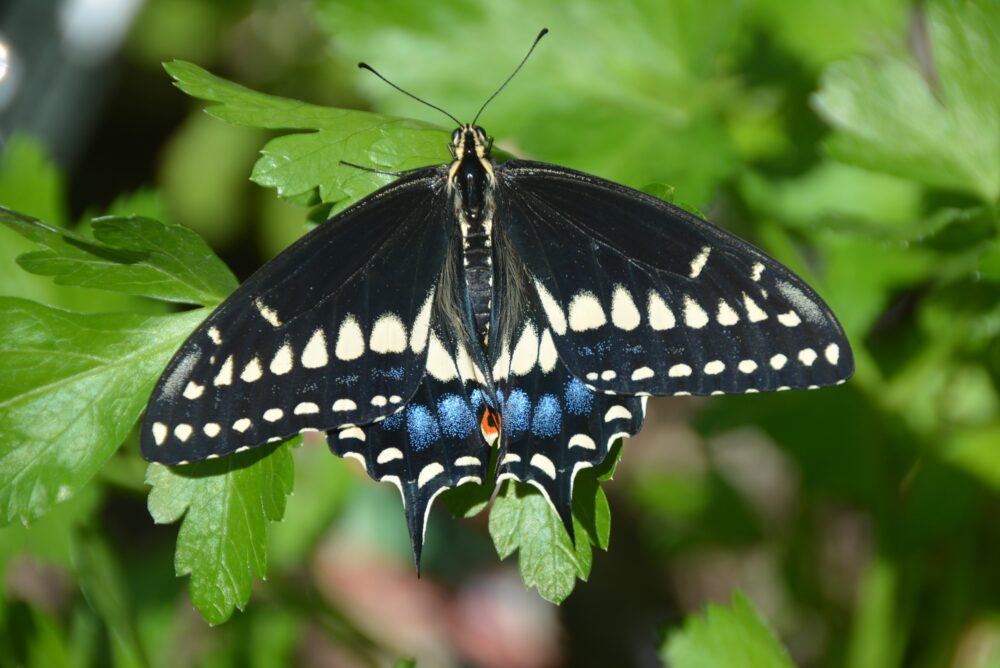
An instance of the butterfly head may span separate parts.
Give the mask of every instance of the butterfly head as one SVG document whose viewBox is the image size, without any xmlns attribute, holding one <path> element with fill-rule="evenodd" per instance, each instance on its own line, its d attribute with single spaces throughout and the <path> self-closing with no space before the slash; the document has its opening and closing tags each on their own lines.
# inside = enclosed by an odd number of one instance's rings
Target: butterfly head
<svg viewBox="0 0 1000 668">
<path fill-rule="evenodd" d="M 489 137 L 483 128 L 477 125 L 465 124 L 453 131 L 451 141 L 450 148 L 456 160 L 466 158 L 482 160 L 489 159 L 493 138 Z"/>
</svg>

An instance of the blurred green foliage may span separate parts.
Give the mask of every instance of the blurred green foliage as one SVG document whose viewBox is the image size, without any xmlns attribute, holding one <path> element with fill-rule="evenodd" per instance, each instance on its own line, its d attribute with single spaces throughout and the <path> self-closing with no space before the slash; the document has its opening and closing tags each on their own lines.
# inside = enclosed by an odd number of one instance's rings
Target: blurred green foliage
<svg viewBox="0 0 1000 668">
<path fill-rule="evenodd" d="M 371 628 L 343 588 L 330 590 L 324 533 L 360 533 L 405 564 L 407 548 L 397 500 L 314 446 L 286 446 L 233 470 L 144 470 L 131 430 L 158 370 L 205 311 L 169 312 L 169 300 L 212 306 L 235 285 L 227 269 L 185 226 L 200 232 L 242 277 L 306 227 L 387 180 L 339 165 L 341 159 L 395 170 L 444 161 L 449 122 L 353 67 L 363 58 L 398 83 L 463 118 L 470 118 L 544 25 L 553 31 L 517 78 L 481 119 L 506 152 L 578 168 L 671 198 L 752 240 L 810 280 L 840 317 L 856 350 L 858 376 L 843 388 L 819 392 L 652 403 L 646 432 L 629 445 L 608 491 L 612 509 L 580 514 L 575 552 L 542 503 L 534 516 L 512 515 L 513 485 L 495 503 L 490 527 L 504 556 L 519 546 L 522 575 L 550 599 L 562 600 L 580 576 L 592 578 L 562 605 L 564 660 L 571 665 L 648 665 L 656 640 L 623 632 L 665 624 L 662 657 L 672 665 L 789 665 L 776 633 L 799 666 L 991 666 L 1000 660 L 1000 579 L 995 575 L 1000 533 L 1000 9 L 994 0 L 696 1 L 577 2 L 570 4 L 319 0 L 309 2 L 149 0 L 133 27 L 123 59 L 135 77 L 166 83 L 161 60 L 187 93 L 210 102 L 208 119 L 196 104 L 171 127 L 148 190 L 112 202 L 69 202 L 66 182 L 86 184 L 86 169 L 62 176 L 33 138 L 14 135 L 0 153 L 0 196 L 5 222 L 39 243 L 0 226 L 0 518 L 0 565 L 8 583 L 0 604 L 0 665 L 273 665 L 316 656 L 317 637 L 367 666 L 416 655 L 418 665 L 476 659 L 456 640 L 444 654 L 427 653 L 386 620 Z M 457 595 L 494 565 L 481 525 L 431 520 L 424 581 L 441 580 Z M 207 621 L 221 622 L 247 603 L 253 577 L 268 574 L 246 611 L 210 630 L 188 612 L 191 600 Z M 158 522 L 183 520 L 179 535 L 153 528 L 143 508 L 150 483 L 149 509 Z M 180 267 L 163 262 L 156 244 L 186 253 Z M 482 507 L 481 496 L 449 503 L 461 515 Z M 221 499 L 250 503 L 239 518 Z M 190 578 L 190 600 L 171 570 Z M 538 572 L 532 550 L 552 563 Z M 48 581 L 48 595 L 27 585 Z"/>
</svg>

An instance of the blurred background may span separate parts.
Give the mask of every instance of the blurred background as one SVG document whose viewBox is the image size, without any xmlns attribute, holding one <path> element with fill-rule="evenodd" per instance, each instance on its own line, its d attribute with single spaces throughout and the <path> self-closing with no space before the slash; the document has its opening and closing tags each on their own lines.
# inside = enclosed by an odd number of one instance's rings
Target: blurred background
<svg viewBox="0 0 1000 668">
<path fill-rule="evenodd" d="M 768 396 L 652 400 L 644 432 L 627 443 L 618 473 L 606 486 L 613 516 L 610 551 L 595 554 L 592 576 L 558 607 L 523 586 L 514 559 L 498 561 L 482 516 L 454 521 L 440 503 L 429 525 L 421 579 L 415 577 L 397 492 L 311 442 L 296 451 L 296 484 L 284 521 L 271 527 L 268 579 L 257 584 L 247 609 L 222 626 L 208 627 L 190 605 L 184 580 L 172 577 L 176 526 L 152 525 L 136 442 L 127 443 L 83 494 L 30 527 L 0 528 L 0 661 L 16 665 L 238 665 L 373 666 L 412 656 L 425 666 L 658 666 L 662 638 L 690 613 L 742 589 L 768 620 L 800 666 L 1000 667 L 1000 252 L 996 240 L 1000 186 L 1000 20 L 995 1 L 758 0 L 508 3 L 300 0 L 7 0 L 0 5 L 0 204 L 66 226 L 130 200 L 201 233 L 242 279 L 304 231 L 306 212 L 247 180 L 268 132 L 224 125 L 172 86 L 160 63 L 183 58 L 256 90 L 324 105 L 368 109 L 440 123 L 443 118 L 354 67 L 362 59 L 402 86 L 467 120 L 517 63 L 541 26 L 552 30 L 526 67 L 480 119 L 507 153 L 569 166 L 661 194 L 754 241 L 807 278 L 841 318 L 859 358 L 857 377 L 839 389 Z M 164 308 L 132 298 L 61 287 L 18 270 L 12 259 L 32 245 L 0 227 L 0 292 L 82 311 Z M 91 545 L 124 583 L 134 636 L 122 638 L 81 592 L 79 545 Z"/>
</svg>

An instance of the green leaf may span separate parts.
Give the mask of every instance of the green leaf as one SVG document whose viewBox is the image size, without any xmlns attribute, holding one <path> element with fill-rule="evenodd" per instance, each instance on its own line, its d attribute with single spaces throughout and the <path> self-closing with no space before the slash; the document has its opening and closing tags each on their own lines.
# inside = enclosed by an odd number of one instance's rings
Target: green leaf
<svg viewBox="0 0 1000 668">
<path fill-rule="evenodd" d="M 167 316 L 124 314 L 77 314 L 14 298 L 0 297 L 0 428 L 0 525 L 19 519 L 24 524 L 41 516 L 54 504 L 72 497 L 103 465 L 125 439 L 141 413 L 155 381 L 174 352 L 206 314 L 203 309 Z"/>
<path fill-rule="evenodd" d="M 81 588 L 89 604 L 105 623 L 118 645 L 118 649 L 126 655 L 130 665 L 149 666 L 149 661 L 135 624 L 135 617 L 121 569 L 105 541 L 93 530 L 81 530 L 75 535 L 72 543 L 73 563 L 79 579 Z"/>
<path fill-rule="evenodd" d="M 784 648 L 766 622 L 742 594 L 736 593 L 728 607 L 717 604 L 709 604 L 704 615 L 693 615 L 686 618 L 683 629 L 671 633 L 661 649 L 661 658 L 673 668 L 714 668 L 720 666 L 739 666 L 743 668 L 793 668 L 793 664 Z"/>
<path fill-rule="evenodd" d="M 200 236 L 184 227 L 141 217 L 104 217 L 92 222 L 93 238 L 53 226 L 0 206 L 0 222 L 27 238 L 48 248 L 20 256 L 17 262 L 28 272 L 55 277 L 57 284 L 98 288 L 175 302 L 208 305 L 218 304 L 237 287 L 236 279 Z"/>
<path fill-rule="evenodd" d="M 944 0 L 927 5 L 930 52 L 934 60 L 932 71 L 922 72 L 914 63 L 893 57 L 857 58 L 832 65 L 823 75 L 822 90 L 813 98 L 815 108 L 836 131 L 828 143 L 831 153 L 842 161 L 915 180 L 927 185 L 973 193 L 992 204 L 1000 195 L 1000 88 L 1000 6 L 992 0 Z"/>
<path fill-rule="evenodd" d="M 489 517 L 489 530 L 500 558 L 505 559 L 516 551 L 519 555 L 519 572 L 526 586 L 536 587 L 540 595 L 548 601 L 559 603 L 567 598 L 573 589 L 577 578 L 586 579 L 589 575 L 592 559 L 592 553 L 586 530 L 574 515 L 574 526 L 577 539 L 574 545 L 555 511 L 538 491 L 528 485 L 507 481 L 494 501 Z"/>
<path fill-rule="evenodd" d="M 265 577 L 267 564 L 267 522 L 280 520 L 284 514 L 286 499 L 293 486 L 294 472 L 289 441 L 262 447 L 216 460 L 178 467 L 150 464 L 146 482 L 152 486 L 148 501 L 150 513 L 157 523 L 171 523 L 183 519 L 177 541 L 175 567 L 178 576 L 190 575 L 190 595 L 193 603 L 210 624 L 226 622 L 236 608 L 242 609 L 249 599 L 253 577 Z"/>
<path fill-rule="evenodd" d="M 396 171 L 443 163 L 449 158 L 445 148 L 449 138 L 448 132 L 431 124 L 361 111 L 325 107 L 260 93 L 213 75 L 191 63 L 175 61 L 163 65 L 178 87 L 193 97 L 216 103 L 205 109 L 209 114 L 231 124 L 256 128 L 310 131 L 275 138 L 266 144 L 252 174 L 252 180 L 263 186 L 275 188 L 281 197 L 295 201 L 316 190 L 324 203 L 358 199 L 390 181 L 391 177 L 340 164 L 344 161 L 364 166 Z"/>
<path fill-rule="evenodd" d="M 738 168 L 737 156 L 721 119 L 724 108 L 737 105 L 730 75 L 747 3 L 736 0 L 705 2 L 698 0 L 636 0 L 624 8 L 599 0 L 579 0 L 570 12 L 560 3 L 492 3 L 436 2 L 433 7 L 404 0 L 384 0 L 376 13 L 365 0 L 321 0 L 315 3 L 320 23 L 325 26 L 338 53 L 373 60 L 392 80 L 467 120 L 509 74 L 542 26 L 552 28 L 527 65 L 484 112 L 480 120 L 501 145 L 515 147 L 518 154 L 570 166 L 638 187 L 655 180 L 675 185 L 682 199 L 703 206 L 709 202 L 717 184 Z M 424 109 L 368 74 L 358 71 L 355 84 L 382 110 L 438 120 L 437 111 Z M 489 35 L 489 48 L 483 48 L 482 38 Z"/>
</svg>

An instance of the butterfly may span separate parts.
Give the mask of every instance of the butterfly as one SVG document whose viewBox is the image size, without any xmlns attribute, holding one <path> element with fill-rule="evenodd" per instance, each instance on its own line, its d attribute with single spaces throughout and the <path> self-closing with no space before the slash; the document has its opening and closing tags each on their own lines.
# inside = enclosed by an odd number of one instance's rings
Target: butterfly
<svg viewBox="0 0 1000 668">
<path fill-rule="evenodd" d="M 577 473 L 602 462 L 615 442 L 641 430 L 648 396 L 750 393 L 842 384 L 853 372 L 853 356 L 844 332 L 826 304 L 801 278 L 754 246 L 684 210 L 639 191 L 561 166 L 515 159 L 500 163 L 491 158 L 492 138 L 477 123 L 463 124 L 449 114 L 459 127 L 451 134 L 451 162 L 411 171 L 315 228 L 257 271 L 206 319 L 174 355 L 152 393 L 141 428 L 141 451 L 148 460 L 173 465 L 221 457 L 308 431 L 324 432 L 334 454 L 359 460 L 373 479 L 394 484 L 400 490 L 417 565 L 433 500 L 448 488 L 490 480 L 491 448 L 497 448 L 494 484 L 510 479 L 536 486 L 572 534 L 571 498 Z"/>
</svg>

